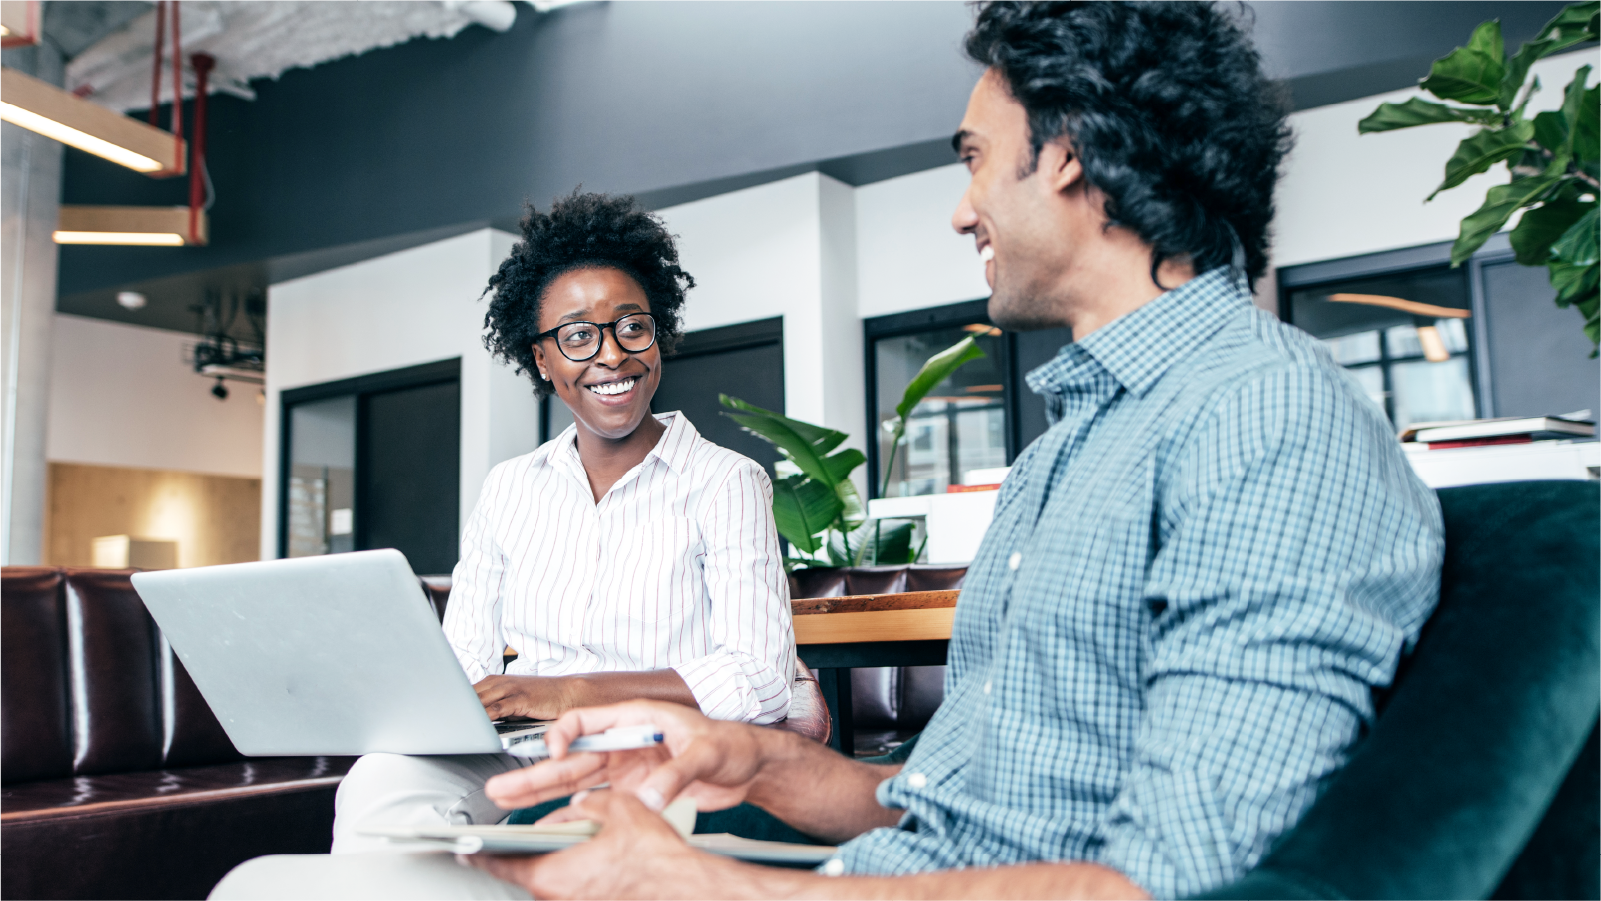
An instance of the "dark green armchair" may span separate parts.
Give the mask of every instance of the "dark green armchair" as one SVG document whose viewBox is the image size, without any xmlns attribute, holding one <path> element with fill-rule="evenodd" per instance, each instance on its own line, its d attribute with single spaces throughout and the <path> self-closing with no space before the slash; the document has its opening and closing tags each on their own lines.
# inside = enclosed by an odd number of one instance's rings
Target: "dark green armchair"
<svg viewBox="0 0 1601 901">
<path fill-rule="evenodd" d="M 1206 894 L 1205 898 L 1597 898 L 1601 856 L 1597 732 L 1601 685 L 1598 561 L 1601 557 L 1601 495 L 1595 482 L 1549 481 L 1470 486 L 1440 490 L 1447 540 L 1440 604 L 1380 705 L 1376 725 L 1301 822 L 1244 879 Z"/>
</svg>

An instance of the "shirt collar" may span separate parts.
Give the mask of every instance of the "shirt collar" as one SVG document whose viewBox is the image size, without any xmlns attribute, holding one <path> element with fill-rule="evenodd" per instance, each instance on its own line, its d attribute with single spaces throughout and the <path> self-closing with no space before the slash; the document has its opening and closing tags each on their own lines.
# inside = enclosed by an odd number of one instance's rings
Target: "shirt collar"
<svg viewBox="0 0 1601 901">
<path fill-rule="evenodd" d="M 1104 370 L 1130 393 L 1140 396 L 1150 389 L 1171 366 L 1214 334 L 1229 317 L 1250 304 L 1249 294 L 1227 267 L 1218 267 L 1186 282 L 1062 349 L 1056 358 L 1027 374 L 1026 381 L 1036 393 L 1064 394 Z"/>
<path fill-rule="evenodd" d="M 652 415 L 667 428 L 645 459 L 655 457 L 676 473 L 682 475 L 687 473 L 692 460 L 693 446 L 700 436 L 695 428 L 680 411 Z M 557 437 L 548 458 L 552 463 L 566 468 L 575 475 L 587 480 L 576 446 L 576 425 L 570 425 Z"/>
</svg>

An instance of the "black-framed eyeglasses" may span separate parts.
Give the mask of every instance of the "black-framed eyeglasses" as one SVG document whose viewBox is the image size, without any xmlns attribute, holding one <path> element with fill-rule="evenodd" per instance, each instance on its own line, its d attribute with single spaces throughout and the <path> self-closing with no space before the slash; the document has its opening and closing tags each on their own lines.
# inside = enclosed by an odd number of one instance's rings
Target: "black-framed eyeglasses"
<svg viewBox="0 0 1601 901">
<path fill-rule="evenodd" d="M 612 322 L 598 323 L 583 321 L 568 322 L 535 336 L 536 341 L 546 338 L 554 338 L 558 348 L 565 358 L 573 362 L 587 361 L 599 353 L 604 329 L 611 328 L 620 349 L 634 355 L 649 349 L 656 341 L 656 322 L 650 313 L 639 312 L 627 315 Z"/>
</svg>

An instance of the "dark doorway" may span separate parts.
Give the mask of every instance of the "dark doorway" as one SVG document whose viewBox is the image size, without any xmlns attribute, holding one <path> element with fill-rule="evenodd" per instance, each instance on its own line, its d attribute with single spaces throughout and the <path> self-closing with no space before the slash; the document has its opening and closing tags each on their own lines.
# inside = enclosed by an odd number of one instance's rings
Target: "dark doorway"
<svg viewBox="0 0 1601 901">
<path fill-rule="evenodd" d="M 721 415 L 720 393 L 731 395 L 754 405 L 780 413 L 784 411 L 784 368 L 782 316 L 769 319 L 685 334 L 674 354 L 665 360 L 661 382 L 652 404 L 653 412 L 681 411 L 705 439 L 757 461 L 773 476 L 773 465 L 780 457 L 770 444 L 743 431 L 729 418 Z"/>
<path fill-rule="evenodd" d="M 361 399 L 358 432 L 356 539 L 359 548 L 395 548 L 402 551 L 417 573 L 444 573 L 452 570 L 458 558 L 459 481 L 460 467 L 459 438 L 460 404 L 459 380 L 453 380 L 363 395 Z"/>
<path fill-rule="evenodd" d="M 301 556 L 388 547 L 400 549 L 418 574 L 449 573 L 458 557 L 460 454 L 460 362 L 456 359 L 290 390 L 283 393 L 279 518 L 279 556 Z"/>
</svg>

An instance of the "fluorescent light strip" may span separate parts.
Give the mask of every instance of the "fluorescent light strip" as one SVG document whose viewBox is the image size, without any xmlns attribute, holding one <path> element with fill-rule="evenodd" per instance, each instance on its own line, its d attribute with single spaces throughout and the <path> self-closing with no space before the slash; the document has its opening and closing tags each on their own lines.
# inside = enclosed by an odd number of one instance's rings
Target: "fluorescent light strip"
<svg viewBox="0 0 1601 901">
<path fill-rule="evenodd" d="M 155 160 L 9 103 L 0 102 L 0 118 L 50 138 L 141 172 L 151 172 L 163 170 L 163 165 Z"/>
<path fill-rule="evenodd" d="M 140 245 L 145 246 L 183 246 L 185 242 L 182 235 L 173 233 L 137 232 L 95 232 L 58 230 L 53 233 L 54 242 L 58 244 Z"/>
</svg>

